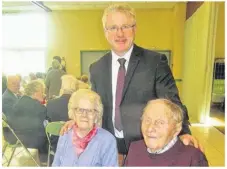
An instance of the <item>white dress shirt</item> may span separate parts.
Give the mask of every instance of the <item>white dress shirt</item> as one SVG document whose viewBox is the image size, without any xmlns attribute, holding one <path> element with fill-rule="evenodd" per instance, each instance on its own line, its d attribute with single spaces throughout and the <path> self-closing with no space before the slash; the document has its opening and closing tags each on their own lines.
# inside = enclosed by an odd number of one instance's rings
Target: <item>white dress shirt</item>
<svg viewBox="0 0 227 169">
<path fill-rule="evenodd" d="M 120 63 L 118 61 L 119 58 L 123 58 L 126 59 L 125 65 L 125 69 L 127 73 L 127 70 L 131 54 L 133 49 L 133 44 L 132 47 L 125 53 L 126 54 L 122 56 L 118 56 L 115 52 L 114 54 L 114 51 L 111 51 L 112 55 L 112 96 L 113 102 L 112 117 L 112 121 L 113 123 L 115 136 L 119 138 L 124 138 L 123 129 L 122 131 L 118 131 L 115 127 L 114 124 L 115 126 L 115 106 L 116 90 L 117 82 L 118 72 L 120 65 Z"/>
</svg>

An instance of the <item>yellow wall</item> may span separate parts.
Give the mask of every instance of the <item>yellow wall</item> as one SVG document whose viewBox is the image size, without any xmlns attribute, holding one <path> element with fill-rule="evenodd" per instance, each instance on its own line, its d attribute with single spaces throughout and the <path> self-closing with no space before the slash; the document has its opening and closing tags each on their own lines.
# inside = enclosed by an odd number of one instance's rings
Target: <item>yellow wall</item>
<svg viewBox="0 0 227 169">
<path fill-rule="evenodd" d="M 215 32 L 214 27 L 216 26 L 210 23 L 215 23 L 214 20 L 213 13 L 215 13 L 214 3 L 204 2 L 202 6 L 186 21 L 185 28 L 184 58 L 183 61 L 183 74 L 182 97 L 184 104 L 187 106 L 191 122 L 206 122 L 207 118 L 209 114 L 210 102 L 212 81 L 213 65 L 215 51 L 214 36 Z"/>
<path fill-rule="evenodd" d="M 104 50 L 109 49 L 108 44 L 105 39 L 102 27 L 101 19 L 103 11 L 95 10 L 93 11 L 71 11 L 53 12 L 49 14 L 48 31 L 49 38 L 48 39 L 48 50 L 47 65 L 50 65 L 51 58 L 55 55 L 58 55 L 66 57 L 66 61 L 67 67 L 68 72 L 76 75 L 80 75 L 80 50 Z M 152 10 L 136 10 L 137 18 L 137 33 L 135 42 L 140 45 L 146 48 L 154 49 L 167 50 L 173 50 L 174 45 L 173 42 L 173 32 L 174 28 L 173 19 L 173 10 L 159 10 L 156 9 Z M 179 56 L 172 56 L 174 63 L 177 63 L 177 59 L 183 56 L 177 55 Z M 173 73 L 177 74 L 176 70 L 179 71 L 176 67 L 178 66 L 174 64 Z"/>
<path fill-rule="evenodd" d="M 223 2 L 219 2 L 218 16 L 217 25 L 217 31 L 215 45 L 215 57 L 218 58 L 224 58 L 225 56 L 225 3 Z"/>
</svg>

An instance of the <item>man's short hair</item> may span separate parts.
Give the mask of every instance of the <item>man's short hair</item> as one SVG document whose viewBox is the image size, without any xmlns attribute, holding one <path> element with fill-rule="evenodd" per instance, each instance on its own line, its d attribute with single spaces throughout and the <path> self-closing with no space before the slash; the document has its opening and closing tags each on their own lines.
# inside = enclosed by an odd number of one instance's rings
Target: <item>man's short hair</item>
<svg viewBox="0 0 227 169">
<path fill-rule="evenodd" d="M 111 4 L 111 5 L 107 7 L 104 11 L 102 19 L 103 27 L 104 29 L 106 26 L 106 19 L 109 13 L 114 12 L 121 12 L 133 18 L 134 22 L 135 25 L 136 23 L 136 17 L 134 9 L 127 4 Z"/>
</svg>

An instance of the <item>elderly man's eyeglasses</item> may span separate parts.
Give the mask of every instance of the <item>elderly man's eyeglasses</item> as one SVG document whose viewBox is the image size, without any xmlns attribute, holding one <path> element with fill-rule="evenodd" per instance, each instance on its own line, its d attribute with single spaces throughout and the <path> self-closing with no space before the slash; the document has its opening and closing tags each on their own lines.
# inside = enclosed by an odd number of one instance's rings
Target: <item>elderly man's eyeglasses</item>
<svg viewBox="0 0 227 169">
<path fill-rule="evenodd" d="M 90 117 L 93 117 L 98 111 L 94 109 L 88 109 L 76 107 L 77 108 L 74 108 L 76 114 L 78 115 L 82 115 L 83 114 L 84 115 L 85 114 Z"/>
<path fill-rule="evenodd" d="M 124 25 L 120 27 L 116 26 L 113 26 L 105 29 L 108 31 L 114 33 L 118 32 L 119 28 L 122 32 L 132 31 L 130 30 L 136 25 L 134 24 L 132 25 Z"/>
<path fill-rule="evenodd" d="M 150 126 L 151 124 L 156 128 L 161 128 L 165 126 L 167 124 L 169 124 L 163 120 L 159 119 L 161 120 L 155 120 L 153 123 L 152 120 L 149 118 L 142 118 L 142 122 L 147 126 Z"/>
</svg>

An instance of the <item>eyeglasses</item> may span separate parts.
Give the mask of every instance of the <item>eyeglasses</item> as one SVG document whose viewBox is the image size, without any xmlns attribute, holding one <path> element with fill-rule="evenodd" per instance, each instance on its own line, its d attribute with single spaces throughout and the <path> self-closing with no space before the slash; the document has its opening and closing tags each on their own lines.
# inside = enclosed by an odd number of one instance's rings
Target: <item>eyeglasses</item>
<svg viewBox="0 0 227 169">
<path fill-rule="evenodd" d="M 132 24 L 134 25 L 124 25 L 120 27 L 116 26 L 112 26 L 108 28 L 106 28 L 106 30 L 112 33 L 114 33 L 118 32 L 119 28 L 122 32 L 132 31 L 130 30 L 137 24 Z"/>
<path fill-rule="evenodd" d="M 97 110 L 93 109 L 88 109 L 76 107 L 77 108 L 74 108 L 76 114 L 82 116 L 80 115 L 87 113 L 85 114 L 89 117 L 92 117 L 96 114 L 95 113 L 99 112 Z"/>
<path fill-rule="evenodd" d="M 163 120 L 156 120 L 153 122 L 152 123 L 152 119 L 148 118 L 143 118 L 141 119 L 146 126 L 150 126 L 151 124 L 156 128 L 162 128 L 167 124 L 169 124 Z"/>
</svg>

